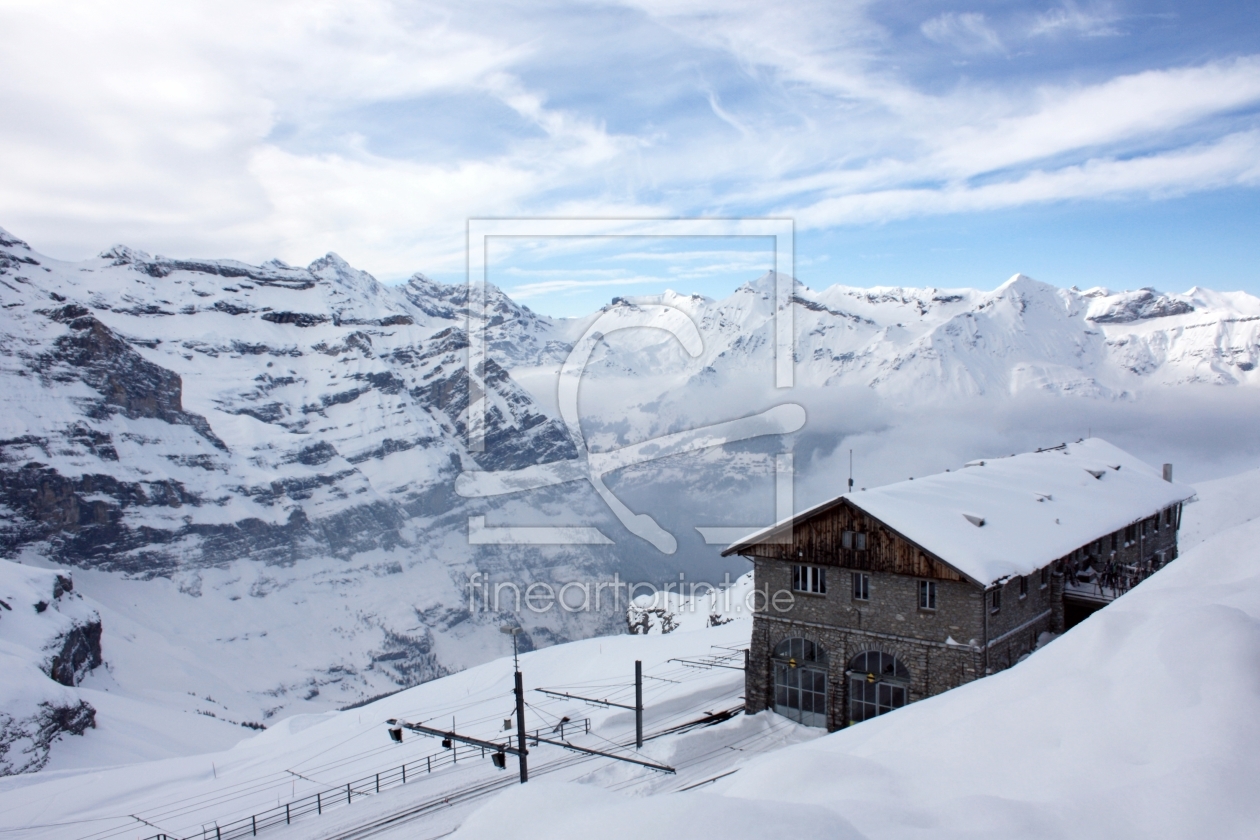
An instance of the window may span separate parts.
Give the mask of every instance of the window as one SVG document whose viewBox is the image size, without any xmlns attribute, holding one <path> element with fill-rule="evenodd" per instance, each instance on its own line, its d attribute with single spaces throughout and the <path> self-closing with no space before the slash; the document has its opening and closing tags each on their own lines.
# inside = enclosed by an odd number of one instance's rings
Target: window
<svg viewBox="0 0 1260 840">
<path fill-rule="evenodd" d="M 793 565 L 792 570 L 792 587 L 794 591 L 818 594 L 826 594 L 825 573 L 825 568 L 814 566 Z"/>
<path fill-rule="evenodd" d="M 1001 607 L 1001 587 L 992 590 L 991 595 L 991 612 L 995 613 L 999 611 Z"/>
<path fill-rule="evenodd" d="M 1118 540 L 1119 536 L 1118 533 L 1113 533 L 1110 537 L 1111 546 L 1111 550 L 1114 551 L 1118 548 Z"/>
<path fill-rule="evenodd" d="M 1049 585 L 1050 570 L 1049 566 L 1041 568 L 1040 573 L 1040 588 L 1045 588 Z"/>
<path fill-rule="evenodd" d="M 852 572 L 852 585 L 853 599 L 866 601 L 870 600 L 870 575 L 859 572 Z"/>
<path fill-rule="evenodd" d="M 842 531 L 842 548 L 847 549 L 866 550 L 867 546 L 867 536 L 865 532 L 846 531 Z"/>
<path fill-rule="evenodd" d="M 1027 576 L 1020 576 L 1019 581 L 1019 597 L 1022 599 L 1027 597 L 1028 593 L 1028 580 Z"/>
<path fill-rule="evenodd" d="M 863 532 L 857 532 L 854 537 L 855 547 L 858 550 L 867 550 L 867 534 Z"/>
<path fill-rule="evenodd" d="M 853 549 L 853 540 L 854 532 L 849 530 L 842 531 L 842 549 Z"/>
<path fill-rule="evenodd" d="M 919 609 L 926 610 L 936 610 L 936 605 L 937 585 L 935 581 L 923 580 L 919 580 Z"/>
<path fill-rule="evenodd" d="M 849 664 L 850 723 L 857 723 L 899 708 L 907 703 L 910 674 L 907 668 L 893 655 L 876 651 L 870 651 L 858 655 Z"/>
<path fill-rule="evenodd" d="M 1137 541 L 1138 535 L 1137 524 L 1125 526 L 1124 533 L 1124 543 L 1126 547 Z"/>
<path fill-rule="evenodd" d="M 827 671 L 828 658 L 825 652 L 811 641 L 803 638 L 790 638 L 779 643 L 774 650 L 775 712 L 809 726 L 825 727 L 827 712 Z"/>
</svg>

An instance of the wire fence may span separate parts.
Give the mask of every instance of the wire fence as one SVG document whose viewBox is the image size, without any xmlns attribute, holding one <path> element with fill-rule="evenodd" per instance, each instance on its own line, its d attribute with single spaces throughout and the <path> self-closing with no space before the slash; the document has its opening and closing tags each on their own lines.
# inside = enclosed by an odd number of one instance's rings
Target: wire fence
<svg viewBox="0 0 1260 840">
<path fill-rule="evenodd" d="M 318 792 L 230 822 L 205 824 L 200 833 L 181 837 L 165 833 L 154 834 L 146 840 L 235 840 L 256 836 L 265 829 L 291 824 L 300 818 L 349 804 L 356 798 L 378 794 L 384 790 L 417 781 L 438 769 L 472 759 L 483 758 L 495 751 L 484 748 L 455 743 L 451 747 L 385 771 Z M 563 726 L 571 733 L 579 731 L 590 734 L 590 719 L 564 721 Z M 537 738 L 544 730 L 534 730 L 533 737 Z"/>
</svg>

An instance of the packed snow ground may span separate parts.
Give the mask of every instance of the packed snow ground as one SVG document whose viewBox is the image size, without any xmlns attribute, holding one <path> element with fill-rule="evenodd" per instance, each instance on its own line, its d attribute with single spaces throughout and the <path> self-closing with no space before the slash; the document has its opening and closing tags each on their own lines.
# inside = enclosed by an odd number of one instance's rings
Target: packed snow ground
<svg viewBox="0 0 1260 840">
<path fill-rule="evenodd" d="M 1260 814 L 1260 471 L 1203 485 L 1199 501 L 1186 507 L 1182 558 L 1010 670 L 828 736 L 767 713 L 647 741 L 641 756 L 678 767 L 676 777 L 603 759 L 577 760 L 558 748 L 539 746 L 531 757 L 534 777 L 527 786 L 514 785 L 515 767 L 499 772 L 479 757 L 268 834 L 277 838 L 330 838 L 495 780 L 506 789 L 383 827 L 376 837 L 437 837 L 458 828 L 458 838 L 640 837 L 689 825 L 728 839 L 788 834 L 813 837 L 1250 838 Z M 142 838 L 162 830 L 180 837 L 318 790 L 335 792 L 351 781 L 444 752 L 433 738 L 407 736 L 401 746 L 389 743 L 382 722 L 392 716 L 443 726 L 496 741 L 511 710 L 511 661 L 501 659 L 347 712 L 294 716 L 224 752 L 107 769 L 31 774 L 0 780 L 0 827 L 11 837 Z M 705 629 L 694 616 L 669 635 L 619 636 L 561 645 L 523 655 L 531 730 L 589 717 L 593 732 L 572 737 L 573 742 L 634 754 L 623 745 L 633 736 L 632 714 L 538 694 L 538 686 L 625 702 L 635 658 L 645 662 L 648 734 L 739 704 L 744 687 L 739 670 L 692 668 L 669 659 L 723 655 L 747 642 L 749 619 L 736 614 L 730 623 Z"/>
</svg>

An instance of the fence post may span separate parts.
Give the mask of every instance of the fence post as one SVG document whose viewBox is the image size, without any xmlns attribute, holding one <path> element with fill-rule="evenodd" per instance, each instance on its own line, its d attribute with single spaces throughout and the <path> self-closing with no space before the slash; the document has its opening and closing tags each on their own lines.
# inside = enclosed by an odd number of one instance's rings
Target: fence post
<svg viewBox="0 0 1260 840">
<path fill-rule="evenodd" d="M 406 768 L 404 763 L 401 768 L 402 770 L 402 784 L 406 784 Z"/>
<path fill-rule="evenodd" d="M 221 832 L 220 827 L 219 827 L 216 822 L 216 840 L 221 840 Z"/>
<path fill-rule="evenodd" d="M 431 757 L 426 757 L 426 762 L 427 772 L 431 774 Z"/>
<path fill-rule="evenodd" d="M 286 819 L 286 825 L 290 824 L 290 806 L 287 802 L 285 805 Z"/>
<path fill-rule="evenodd" d="M 256 815 L 251 815 L 251 825 L 253 837 L 257 835 Z"/>
<path fill-rule="evenodd" d="M 322 794 L 317 791 L 317 814 L 322 815 Z"/>
<path fill-rule="evenodd" d="M 347 783 L 346 787 L 347 793 L 347 804 L 351 804 L 351 783 Z"/>
<path fill-rule="evenodd" d="M 380 790 L 380 775 L 378 772 L 375 777 L 375 792 L 379 794 Z"/>
</svg>

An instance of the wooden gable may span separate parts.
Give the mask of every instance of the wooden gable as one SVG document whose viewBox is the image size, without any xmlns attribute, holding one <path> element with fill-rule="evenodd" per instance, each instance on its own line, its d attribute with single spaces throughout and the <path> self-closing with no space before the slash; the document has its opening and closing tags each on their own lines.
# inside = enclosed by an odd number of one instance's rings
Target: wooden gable
<svg viewBox="0 0 1260 840">
<path fill-rule="evenodd" d="M 952 581 L 970 581 L 968 577 L 937 556 L 907 539 L 874 517 L 850 504 L 842 498 L 793 522 L 790 542 L 786 541 L 788 526 L 766 533 L 756 541 L 737 544 L 723 554 L 737 553 L 744 556 L 791 562 L 834 566 L 856 570 L 881 572 Z M 843 547 L 842 535 L 845 530 L 866 535 L 866 550 Z"/>
</svg>

